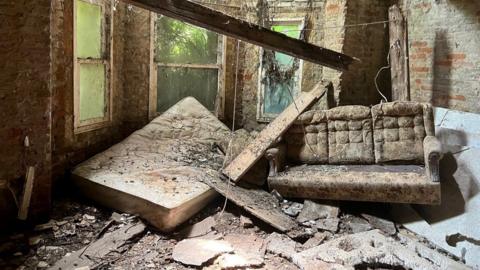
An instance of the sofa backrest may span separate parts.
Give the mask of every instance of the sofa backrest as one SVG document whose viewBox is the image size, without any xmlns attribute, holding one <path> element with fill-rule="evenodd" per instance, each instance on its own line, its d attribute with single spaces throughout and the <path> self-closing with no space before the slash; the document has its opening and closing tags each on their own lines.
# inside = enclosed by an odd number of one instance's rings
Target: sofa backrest
<svg viewBox="0 0 480 270">
<path fill-rule="evenodd" d="M 370 164 L 374 162 L 372 134 L 372 121 L 369 107 L 362 106 L 342 106 L 331 109 L 327 111 L 328 129 L 328 157 L 329 164 Z"/>
<path fill-rule="evenodd" d="M 320 110 L 311 110 L 313 111 L 308 111 L 299 116 L 290 129 L 289 129 L 284 137 L 287 144 L 287 159 L 291 162 L 295 163 L 314 164 L 324 164 L 328 163 L 328 132 L 326 111 Z"/>
<path fill-rule="evenodd" d="M 303 113 L 286 133 L 284 137 L 287 147 L 287 159 L 292 163 L 315 164 L 363 164 L 386 163 L 423 163 L 424 158 L 423 149 L 423 141 L 426 135 L 434 135 L 433 116 L 431 104 L 412 102 L 391 102 L 376 105 L 371 108 L 355 105 L 338 107 L 328 110 L 314 110 Z"/>
<path fill-rule="evenodd" d="M 416 163 L 424 163 L 423 139 L 428 135 L 434 135 L 432 107 L 428 104 L 413 102 L 392 102 L 373 106 L 371 110 L 374 128 L 375 162 L 378 163 L 401 162 Z"/>
</svg>

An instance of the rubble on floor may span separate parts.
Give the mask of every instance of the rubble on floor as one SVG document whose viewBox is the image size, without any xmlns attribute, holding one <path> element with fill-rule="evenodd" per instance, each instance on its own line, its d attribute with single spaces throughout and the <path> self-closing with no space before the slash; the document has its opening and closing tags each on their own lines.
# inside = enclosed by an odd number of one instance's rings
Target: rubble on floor
<svg viewBox="0 0 480 270">
<path fill-rule="evenodd" d="M 184 224 L 174 233 L 163 233 L 142 224 L 136 216 L 118 213 L 69 200 L 56 202 L 53 218 L 50 222 L 36 226 L 36 231 L 14 235 L 0 242 L 0 269 L 7 269 L 115 269 L 192 269 L 200 265 L 205 269 L 370 269 L 469 269 L 465 265 L 428 244 L 402 229 L 393 235 L 375 228 L 380 216 L 386 223 L 391 222 L 383 216 L 363 213 L 352 213 L 349 205 L 334 205 L 330 202 L 295 201 L 304 211 L 316 204 L 315 208 L 328 208 L 327 214 L 312 216 L 302 223 L 298 222 L 296 236 L 292 238 L 290 233 L 280 233 L 242 209 L 232 204 L 222 211 L 224 199 L 217 199 Z M 317 228 L 316 220 L 338 219 L 338 229 L 334 232 Z M 285 200 L 279 205 L 294 205 L 292 201 Z M 315 223 L 309 223 L 313 219 Z"/>
</svg>

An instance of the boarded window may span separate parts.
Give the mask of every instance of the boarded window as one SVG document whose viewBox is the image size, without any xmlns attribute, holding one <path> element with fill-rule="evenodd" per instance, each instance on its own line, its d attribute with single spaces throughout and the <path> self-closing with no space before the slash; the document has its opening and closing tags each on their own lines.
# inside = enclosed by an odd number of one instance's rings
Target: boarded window
<svg viewBox="0 0 480 270">
<path fill-rule="evenodd" d="M 109 55 L 110 51 L 109 42 L 111 34 L 110 30 L 111 24 L 111 0 L 74 0 L 74 11 L 75 16 L 74 37 L 75 48 L 74 55 L 74 86 L 75 132 L 81 132 L 86 131 L 101 127 L 110 122 L 110 100 L 109 81 L 110 59 Z"/>
<path fill-rule="evenodd" d="M 259 103 L 257 107 L 257 119 L 263 122 L 267 122 L 272 120 L 288 106 L 298 94 L 300 90 L 301 69 L 302 61 L 288 55 L 268 50 L 262 50 L 261 57 L 259 88 Z M 294 38 L 299 38 L 303 24 L 302 20 L 296 20 L 294 21 L 277 21 L 273 22 L 272 30 L 279 32 Z"/>
<path fill-rule="evenodd" d="M 193 96 L 207 108 L 213 112 L 217 112 L 219 97 L 220 82 L 222 69 L 222 57 L 221 50 L 223 40 L 218 34 L 183 22 L 160 15 L 157 16 L 155 27 L 155 45 L 154 61 L 157 68 L 156 89 L 156 97 L 155 112 L 160 113 L 166 110 L 180 100 L 188 96 Z"/>
</svg>

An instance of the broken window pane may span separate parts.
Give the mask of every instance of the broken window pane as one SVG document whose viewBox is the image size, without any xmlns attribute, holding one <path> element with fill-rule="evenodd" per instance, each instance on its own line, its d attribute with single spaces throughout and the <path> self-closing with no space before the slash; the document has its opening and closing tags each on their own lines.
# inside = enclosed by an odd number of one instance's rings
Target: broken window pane
<svg viewBox="0 0 480 270">
<path fill-rule="evenodd" d="M 294 24 L 292 25 L 276 25 L 272 26 L 272 30 L 278 32 L 282 33 L 290 37 L 298 39 L 300 36 L 300 31 L 297 31 L 300 29 L 298 24 Z M 275 57 L 277 61 L 281 66 L 281 68 L 287 68 L 291 67 L 294 57 L 281 53 L 275 52 Z"/>
<path fill-rule="evenodd" d="M 189 64 L 217 64 L 218 35 L 213 32 L 187 24 L 183 22 L 160 15 L 157 20 L 156 29 L 157 33 L 156 38 L 156 50 L 155 61 L 162 63 Z"/>
<path fill-rule="evenodd" d="M 102 8 L 97 5 L 85 2 L 80 0 L 76 0 L 76 53 L 78 58 L 102 58 Z"/>
<path fill-rule="evenodd" d="M 158 66 L 157 89 L 157 111 L 160 112 L 166 111 L 170 107 L 185 97 L 190 96 L 195 98 L 211 111 L 214 111 L 218 85 L 218 70 L 216 69 L 179 68 L 166 67 Z"/>
<path fill-rule="evenodd" d="M 105 64 L 79 64 L 79 79 L 80 101 L 79 107 L 80 121 L 91 119 L 105 117 Z"/>
<path fill-rule="evenodd" d="M 261 83 L 262 83 L 263 99 L 264 104 L 263 105 L 262 117 L 272 118 L 280 113 L 292 102 L 294 97 L 298 95 L 299 91 L 299 81 L 300 75 L 299 68 L 300 64 L 299 60 L 291 56 L 281 53 L 266 50 L 263 54 L 262 67 L 262 71 L 263 77 Z M 301 22 L 282 23 L 278 21 L 277 25 L 272 25 L 272 30 L 282 33 L 293 38 L 300 38 Z"/>
</svg>

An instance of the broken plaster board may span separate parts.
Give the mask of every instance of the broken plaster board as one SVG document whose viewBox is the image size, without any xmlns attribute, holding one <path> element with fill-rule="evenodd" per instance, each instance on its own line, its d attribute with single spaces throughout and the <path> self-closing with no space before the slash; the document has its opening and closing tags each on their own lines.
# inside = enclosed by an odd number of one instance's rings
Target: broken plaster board
<svg viewBox="0 0 480 270">
<path fill-rule="evenodd" d="M 416 206 L 412 208 L 409 206 L 395 206 L 392 212 L 396 219 L 408 229 L 426 238 L 440 247 L 461 258 L 464 251 L 465 255 L 466 264 L 475 268 L 480 268 L 480 245 L 471 242 L 480 240 L 480 201 L 480 165 L 477 160 L 480 155 L 480 149 L 465 147 L 459 147 L 445 146 L 447 154 L 445 158 L 441 161 L 442 189 L 442 204 L 438 206 Z M 449 245 L 446 240 L 447 236 L 457 234 L 457 233 L 470 238 L 470 241 L 460 241 L 454 246 Z"/>
<path fill-rule="evenodd" d="M 480 114 L 476 114 L 442 108 L 437 107 L 434 109 L 435 117 L 434 116 L 435 121 L 436 135 L 444 145 L 459 145 L 480 148 Z"/>
</svg>

